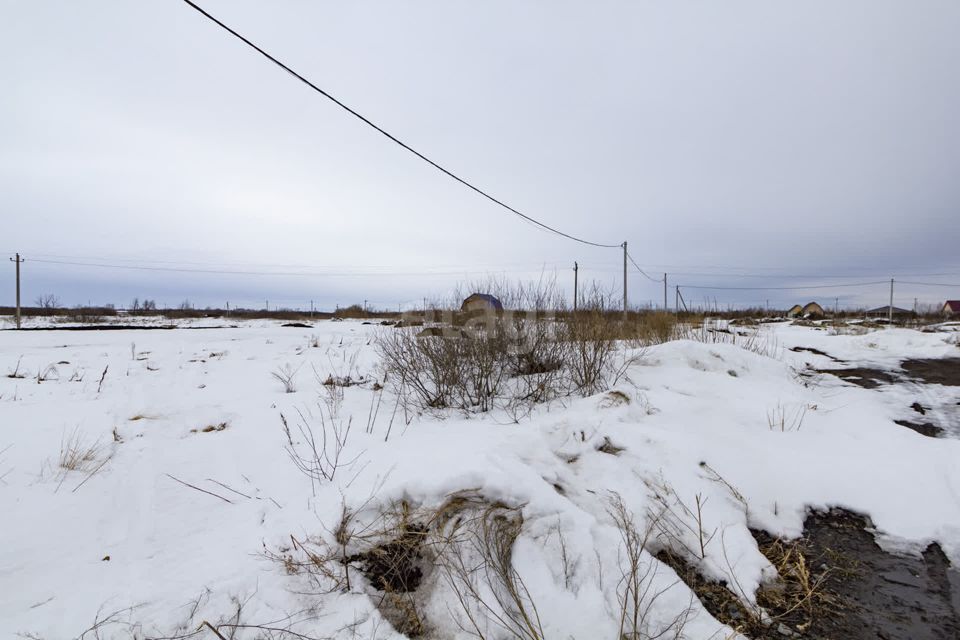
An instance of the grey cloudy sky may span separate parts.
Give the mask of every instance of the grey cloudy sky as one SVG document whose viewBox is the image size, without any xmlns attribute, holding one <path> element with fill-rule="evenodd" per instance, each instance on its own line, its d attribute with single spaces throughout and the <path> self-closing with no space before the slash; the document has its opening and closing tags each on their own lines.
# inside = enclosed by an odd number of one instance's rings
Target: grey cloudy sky
<svg viewBox="0 0 960 640">
<path fill-rule="evenodd" d="M 672 272 L 671 284 L 778 287 L 882 280 L 894 275 L 910 281 L 960 283 L 960 117 L 960 3 L 927 1 L 695 2 L 342 2 L 201 0 L 202 6 L 377 123 L 515 207 L 571 234 L 608 244 L 628 240 L 632 256 L 652 273 Z M 619 251 L 588 247 L 542 232 L 443 176 L 273 66 L 178 0 L 0 0 L 0 252 L 23 252 L 25 297 L 52 292 L 68 303 L 126 302 L 134 296 L 209 304 L 345 304 L 366 299 L 391 306 L 445 293 L 455 282 L 489 273 L 528 279 L 546 271 L 567 282 L 574 259 L 582 264 L 581 278 L 619 287 Z M 885 285 L 804 292 L 688 289 L 689 300 L 717 299 L 721 304 L 841 298 L 841 303 L 883 304 Z M 902 284 L 896 303 L 960 297 L 960 289 Z M 220 271 L 304 272 L 310 275 L 246 275 L 89 267 L 38 260 Z M 644 279 L 631 266 L 631 298 L 660 301 L 663 286 Z M 0 280 L 0 300 L 13 299 L 12 264 Z"/>
</svg>

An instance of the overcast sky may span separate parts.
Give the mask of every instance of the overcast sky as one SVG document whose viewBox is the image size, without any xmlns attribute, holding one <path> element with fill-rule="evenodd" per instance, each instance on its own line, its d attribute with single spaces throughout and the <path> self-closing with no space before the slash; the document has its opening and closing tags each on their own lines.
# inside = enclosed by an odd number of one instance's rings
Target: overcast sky
<svg viewBox="0 0 960 640">
<path fill-rule="evenodd" d="M 602 243 L 629 242 L 630 254 L 653 276 L 668 272 L 673 304 L 673 284 L 754 287 L 806 286 L 890 279 L 960 284 L 960 9 L 957 0 L 777 2 L 346 2 L 199 0 L 201 5 L 325 89 L 418 149 L 524 212 L 568 233 Z M 390 308 L 446 293 L 455 282 L 492 273 L 525 280 L 545 273 L 568 285 L 574 260 L 581 264 L 581 282 L 595 279 L 619 291 L 621 253 L 590 247 L 543 232 L 437 172 L 292 78 L 178 0 L 0 0 L 0 251 L 24 253 L 24 298 L 54 292 L 64 303 L 127 303 L 133 296 L 216 305 L 343 305 L 366 299 Z M 889 285 L 807 291 L 685 290 L 691 302 L 747 303 L 828 302 L 883 305 Z M 897 285 L 897 305 L 960 297 L 960 288 Z M 630 298 L 639 303 L 662 301 L 662 285 L 646 280 L 631 265 Z M 277 272 L 309 275 L 258 275 L 92 267 L 39 260 L 209 271 Z M 13 265 L 5 261 L 0 302 L 13 301 Z"/>
</svg>

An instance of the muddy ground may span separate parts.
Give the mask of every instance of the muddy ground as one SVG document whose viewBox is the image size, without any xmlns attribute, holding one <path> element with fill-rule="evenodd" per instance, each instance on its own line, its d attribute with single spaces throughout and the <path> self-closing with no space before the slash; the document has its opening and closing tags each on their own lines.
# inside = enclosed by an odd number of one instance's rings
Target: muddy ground
<svg viewBox="0 0 960 640">
<path fill-rule="evenodd" d="M 757 598 L 773 622 L 760 621 L 727 586 L 707 581 L 686 561 L 664 551 L 656 556 L 671 566 L 682 580 L 691 587 L 713 616 L 754 640 L 781 640 L 788 638 L 811 640 L 960 640 L 960 571 L 952 567 L 940 547 L 934 543 L 917 556 L 893 554 L 883 551 L 870 532 L 871 524 L 867 518 L 841 509 L 833 509 L 827 512 L 812 512 L 807 517 L 802 538 L 784 544 L 762 531 L 753 532 L 760 548 L 787 579 L 761 588 Z M 803 598 L 806 583 L 817 585 L 811 597 Z M 803 580 L 792 569 L 805 566 Z M 803 555 L 803 563 L 796 563 L 796 554 Z"/>
<path fill-rule="evenodd" d="M 960 386 L 960 358 L 939 358 L 935 359 L 912 359 L 903 361 L 900 366 L 909 376 L 926 384 L 939 384 L 947 386 Z"/>
<path fill-rule="evenodd" d="M 935 543 L 927 547 L 920 556 L 897 555 L 883 552 L 868 529 L 870 523 L 866 518 L 846 511 L 835 509 L 825 513 L 813 513 L 806 519 L 804 537 L 808 542 L 811 555 L 828 558 L 835 553 L 839 563 L 850 562 L 848 570 L 839 569 L 826 574 L 823 588 L 837 600 L 827 615 L 814 619 L 806 638 L 844 638 L 852 640 L 939 640 L 960 638 L 960 572 L 951 566 L 940 547 Z"/>
<path fill-rule="evenodd" d="M 919 390 L 926 389 L 926 385 L 960 386 L 960 358 L 937 358 L 933 359 L 908 359 L 900 362 L 900 370 L 885 370 L 867 367 L 814 369 L 816 373 L 833 375 L 853 384 L 869 389 L 874 389 L 891 384 L 907 384 L 915 386 Z M 938 424 L 929 418 L 922 420 L 897 419 L 895 423 L 928 437 L 942 437 L 955 421 L 951 419 L 953 401 L 949 401 L 950 407 L 942 407 L 933 413 L 938 414 L 941 421 L 946 420 L 946 424 Z M 843 362 L 821 351 L 804 348 L 794 348 L 793 351 L 810 351 L 829 358 L 839 363 Z M 909 408 L 924 416 L 930 408 L 922 406 L 918 401 Z M 920 394 L 927 396 L 926 390 Z"/>
</svg>

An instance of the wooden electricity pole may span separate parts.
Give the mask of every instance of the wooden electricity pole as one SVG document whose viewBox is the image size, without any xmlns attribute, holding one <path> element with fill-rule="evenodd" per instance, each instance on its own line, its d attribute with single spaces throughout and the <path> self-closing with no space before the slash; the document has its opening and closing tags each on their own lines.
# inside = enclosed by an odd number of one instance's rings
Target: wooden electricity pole
<svg viewBox="0 0 960 640">
<path fill-rule="evenodd" d="M 668 289 L 667 278 L 667 273 L 664 273 L 663 284 L 663 304 L 664 312 L 668 312 L 668 302 L 667 293 Z"/>
<path fill-rule="evenodd" d="M 628 257 L 627 250 L 627 242 L 624 240 L 623 245 L 623 317 L 625 321 L 627 318 L 628 305 L 627 286 L 627 261 Z"/>
<path fill-rule="evenodd" d="M 573 310 L 575 314 L 578 309 L 578 265 L 576 261 L 573 268 L 574 276 L 573 305 Z"/>
<path fill-rule="evenodd" d="M 16 328 L 21 329 L 21 296 L 20 273 L 20 264 L 24 261 L 17 252 L 15 258 L 10 258 L 11 261 L 15 262 L 16 282 Z"/>
<path fill-rule="evenodd" d="M 888 311 L 888 326 L 892 326 L 893 310 L 893 302 L 894 284 L 894 280 L 895 279 L 891 278 L 890 283 L 890 295 Z"/>
</svg>

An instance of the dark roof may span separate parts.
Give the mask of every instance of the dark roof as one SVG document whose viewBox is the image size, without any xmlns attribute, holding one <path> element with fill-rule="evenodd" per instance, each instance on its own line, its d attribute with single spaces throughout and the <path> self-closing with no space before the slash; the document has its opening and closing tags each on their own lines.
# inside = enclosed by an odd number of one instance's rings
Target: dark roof
<svg viewBox="0 0 960 640">
<path fill-rule="evenodd" d="M 954 313 L 960 313 L 960 300 L 947 300 L 944 306 L 950 309 Z"/>
<path fill-rule="evenodd" d="M 472 300 L 476 300 L 477 299 L 485 301 L 496 309 L 502 310 L 503 308 L 502 304 L 499 299 L 492 295 L 480 293 L 473 293 L 464 300 L 464 304 Z"/>
<path fill-rule="evenodd" d="M 885 305 L 867 311 L 868 314 L 878 314 L 882 313 L 885 314 L 889 313 L 890 305 Z M 913 311 L 906 309 L 900 308 L 893 306 L 893 314 L 909 314 Z"/>
</svg>

